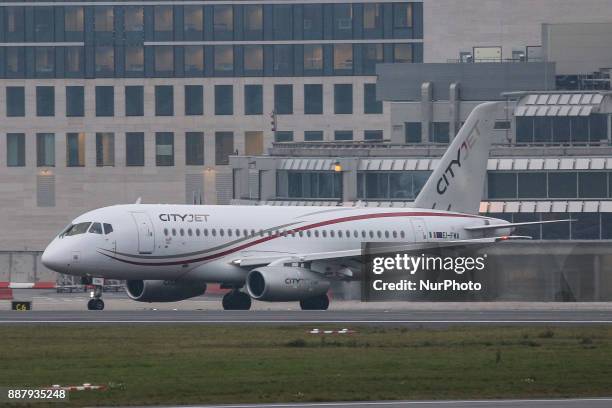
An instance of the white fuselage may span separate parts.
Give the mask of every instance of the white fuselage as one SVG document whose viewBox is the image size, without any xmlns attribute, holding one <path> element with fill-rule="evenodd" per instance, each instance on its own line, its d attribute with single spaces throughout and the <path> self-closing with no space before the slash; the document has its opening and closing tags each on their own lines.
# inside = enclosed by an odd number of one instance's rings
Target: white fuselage
<svg viewBox="0 0 612 408">
<path fill-rule="evenodd" d="M 505 223 L 505 221 L 474 215 L 415 208 L 229 206 L 183 205 L 155 205 L 133 204 L 106 207 L 83 214 L 74 220 L 72 225 L 92 223 L 87 232 L 75 234 L 58 235 L 48 247 L 43 255 L 44 264 L 59 272 L 75 275 L 120 279 L 173 280 L 184 279 L 233 284 L 243 284 L 248 270 L 235 262 L 249 257 L 306 254 L 360 249 L 363 242 L 427 242 L 450 241 L 482 237 L 484 233 L 466 231 L 463 227 Z M 93 233 L 88 231 L 93 227 L 93 222 L 112 226 L 112 232 Z"/>
</svg>

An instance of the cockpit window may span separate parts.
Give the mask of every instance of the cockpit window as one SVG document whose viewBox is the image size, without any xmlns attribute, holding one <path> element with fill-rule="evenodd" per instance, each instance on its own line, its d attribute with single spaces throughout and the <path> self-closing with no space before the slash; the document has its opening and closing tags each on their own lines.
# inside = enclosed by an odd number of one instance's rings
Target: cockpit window
<svg viewBox="0 0 612 408">
<path fill-rule="evenodd" d="M 100 223 L 96 222 L 92 224 L 89 230 L 90 233 L 101 234 L 102 234 L 102 227 Z"/>
<path fill-rule="evenodd" d="M 91 223 L 89 222 L 82 222 L 84 223 L 75 224 L 71 225 L 63 234 L 63 236 L 71 236 L 86 233 Z"/>
<path fill-rule="evenodd" d="M 104 234 L 108 234 L 112 232 L 113 232 L 113 228 L 111 224 L 105 223 L 103 224 L 104 228 Z"/>
</svg>

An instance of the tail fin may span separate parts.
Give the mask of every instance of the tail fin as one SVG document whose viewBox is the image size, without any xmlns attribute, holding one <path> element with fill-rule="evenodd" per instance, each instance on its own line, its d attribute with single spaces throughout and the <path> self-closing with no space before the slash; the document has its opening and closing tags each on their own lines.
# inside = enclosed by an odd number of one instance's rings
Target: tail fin
<svg viewBox="0 0 612 408">
<path fill-rule="evenodd" d="M 488 102 L 479 105 L 473 110 L 441 159 L 440 162 L 415 200 L 415 207 L 422 208 L 430 208 L 474 214 L 478 213 L 484 187 L 484 183 L 496 113 L 499 102 Z"/>
</svg>

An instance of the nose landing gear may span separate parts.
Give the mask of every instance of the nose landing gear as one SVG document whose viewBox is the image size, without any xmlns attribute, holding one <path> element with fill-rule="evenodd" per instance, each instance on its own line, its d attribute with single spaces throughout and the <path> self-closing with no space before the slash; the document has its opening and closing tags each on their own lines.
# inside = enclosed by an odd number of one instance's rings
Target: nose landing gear
<svg viewBox="0 0 612 408">
<path fill-rule="evenodd" d="M 103 310 L 105 305 L 103 299 L 102 301 L 102 296 L 104 280 L 100 278 L 83 278 L 82 280 L 83 284 L 89 285 L 93 285 L 94 288 L 92 292 L 92 299 L 88 300 L 87 306 L 88 310 Z"/>
</svg>

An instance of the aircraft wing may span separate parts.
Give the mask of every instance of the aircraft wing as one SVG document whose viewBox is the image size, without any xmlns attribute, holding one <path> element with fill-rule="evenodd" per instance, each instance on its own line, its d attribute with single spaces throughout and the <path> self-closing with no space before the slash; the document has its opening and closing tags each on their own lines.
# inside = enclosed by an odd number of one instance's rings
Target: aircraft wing
<svg viewBox="0 0 612 408">
<path fill-rule="evenodd" d="M 252 252 L 241 258 L 232 261 L 233 264 L 243 267 L 249 267 L 276 264 L 310 262 L 324 260 L 336 260 L 360 257 L 363 255 L 361 248 L 352 250 L 324 252 L 300 254 L 281 254 L 277 253 L 271 254 Z M 504 241 L 519 240 L 530 240 L 532 237 L 524 236 L 501 236 L 495 237 L 482 238 L 463 240 L 411 243 L 390 243 L 389 245 L 377 246 L 369 251 L 369 254 L 398 252 L 416 251 L 439 248 L 446 248 L 451 249 L 468 248 L 475 249 Z"/>
</svg>

